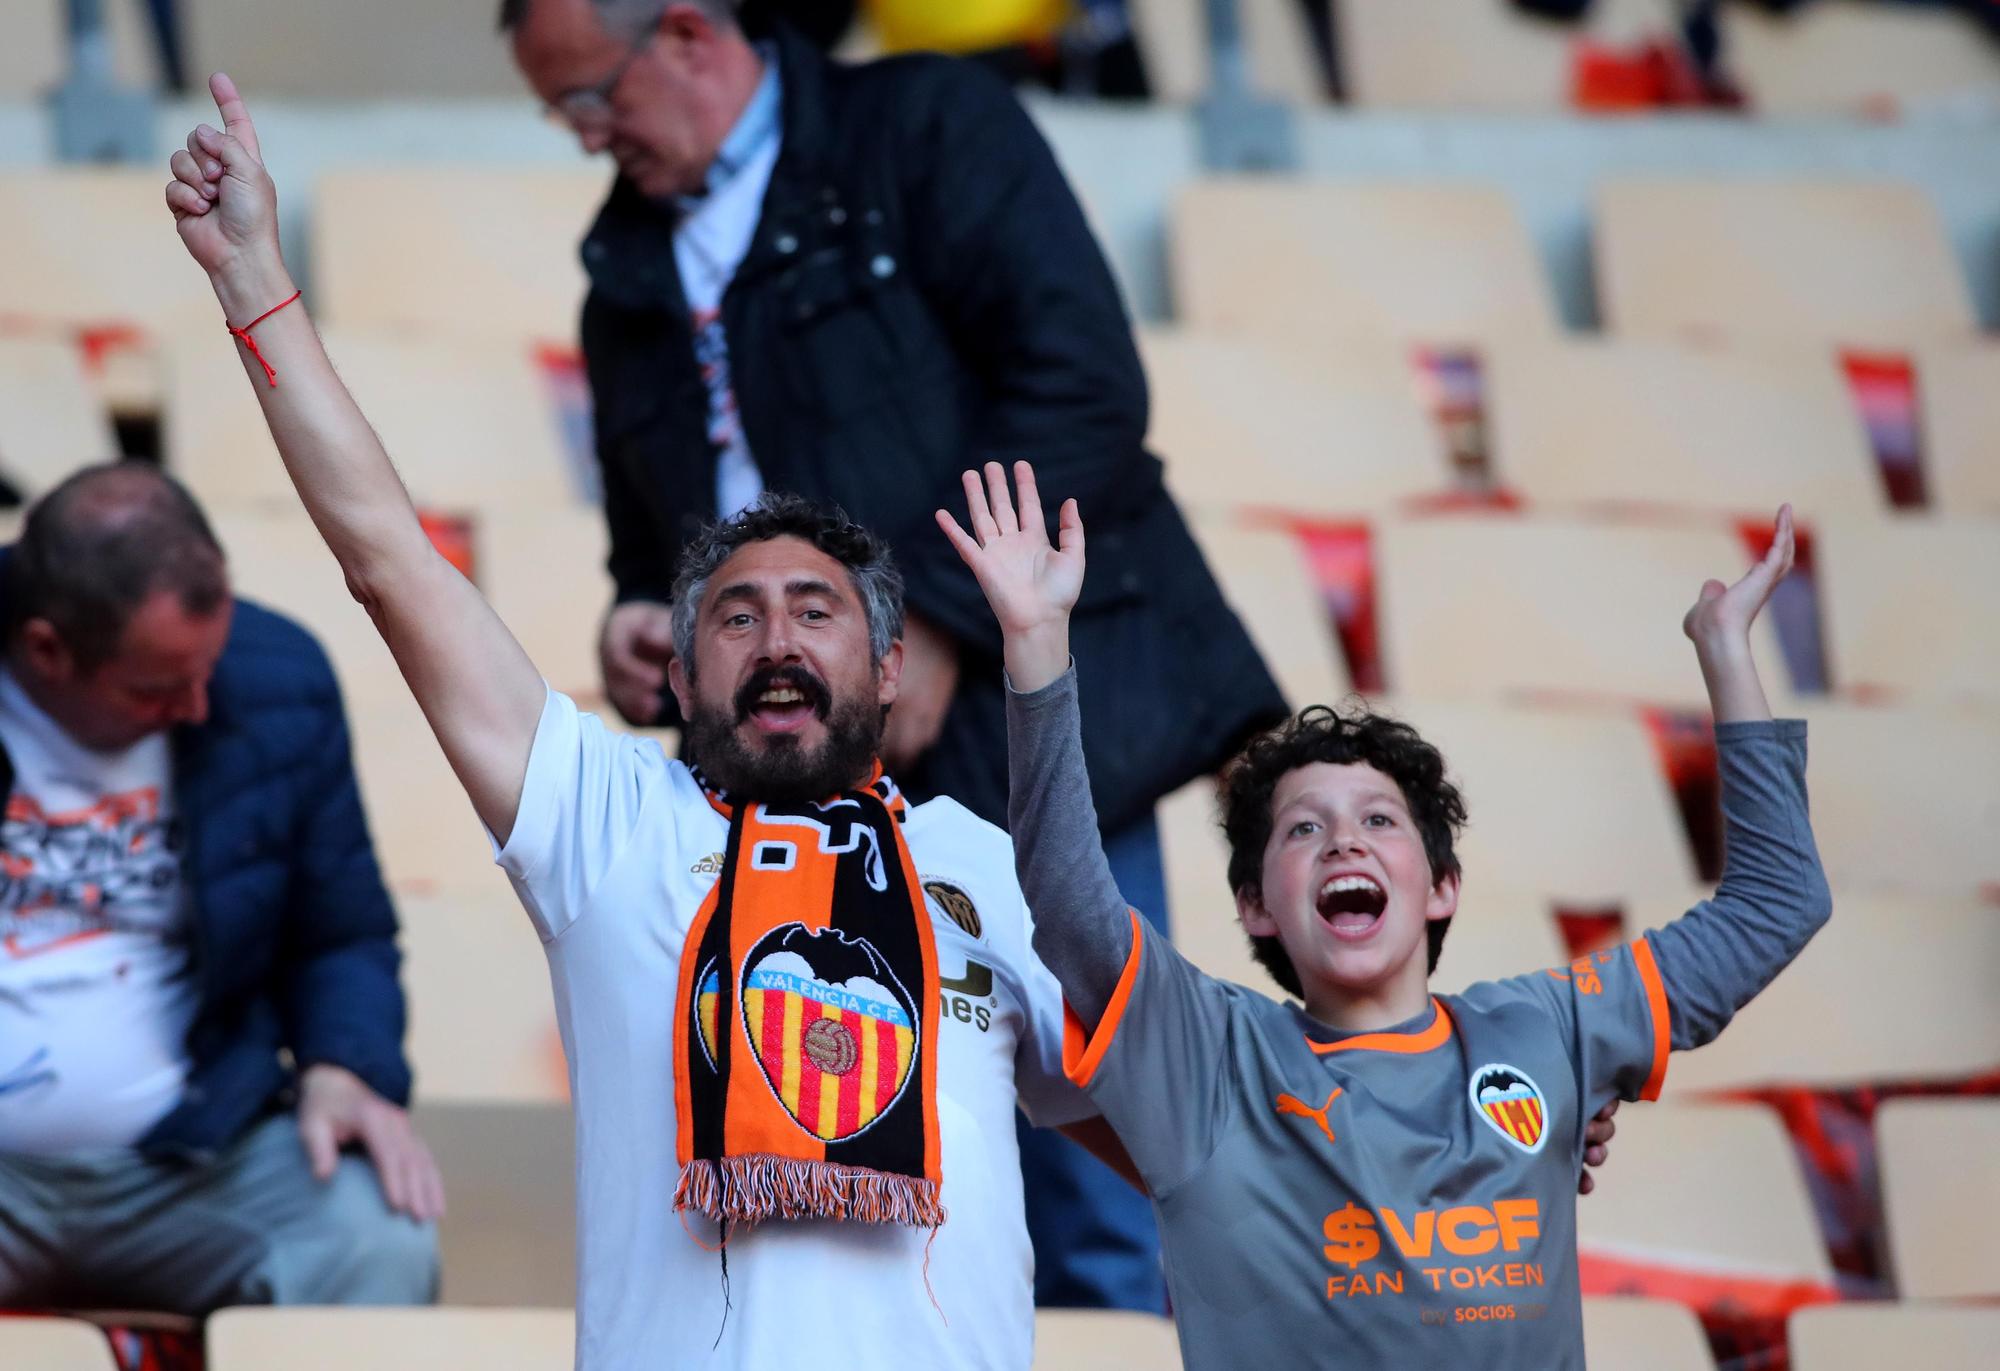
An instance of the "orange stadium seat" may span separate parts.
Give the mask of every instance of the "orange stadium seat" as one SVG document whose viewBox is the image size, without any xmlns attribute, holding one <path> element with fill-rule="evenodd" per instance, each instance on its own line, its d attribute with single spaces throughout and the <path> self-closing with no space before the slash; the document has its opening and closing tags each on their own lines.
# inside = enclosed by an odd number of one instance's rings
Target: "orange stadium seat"
<svg viewBox="0 0 2000 1371">
<path fill-rule="evenodd" d="M 1963 515 L 2000 516 L 2000 463 L 1992 459 L 2000 445 L 2000 347 L 1989 343 L 1955 347 L 1939 346 L 1918 350 L 1916 370 L 1925 473 L 1932 501 L 1942 511 Z"/>
<path fill-rule="evenodd" d="M 1539 112 L 1559 112 L 1571 107 L 1574 53 L 1585 40 L 1625 48 L 1674 33 L 1678 18 L 1669 0 L 1598 0 L 1582 24 L 1555 23 L 1529 16 L 1495 0 L 1398 0 L 1387 4 L 1362 2 L 1336 5 L 1341 57 L 1349 82 L 1349 100 L 1360 107 Z"/>
<path fill-rule="evenodd" d="M 1822 703 L 1801 709 L 1810 724 L 1812 759 L 1808 771 L 1814 833 L 1834 889 L 1926 892 L 1955 896 L 2000 890 L 2000 855 L 1993 838 L 2000 830 L 2000 722 L 1987 715 Z"/>
<path fill-rule="evenodd" d="M 1326 606 L 1312 578 L 1298 540 L 1289 532 L 1196 513 L 1188 521 L 1226 597 L 1243 622 L 1294 709 L 1315 703 L 1336 703 L 1353 688 Z"/>
<path fill-rule="evenodd" d="M 1845 692 L 1888 692 L 1893 698 L 1927 702 L 1976 701 L 1987 708 L 2000 703 L 2000 608 L 1993 591 L 2000 583 L 2000 523 L 1990 519 L 1904 517 L 1832 520 L 1820 532 L 1819 574 L 1832 681 Z"/>
<path fill-rule="evenodd" d="M 601 166 L 545 167 L 410 166 L 326 173 L 316 184 L 311 245 L 318 304 L 331 324 L 436 336 L 574 345 L 586 282 L 577 249 L 609 187 Z"/>
<path fill-rule="evenodd" d="M 1313 343 L 1384 339 L 1441 344 L 1479 344 L 1499 339 L 1551 337 L 1558 329 L 1552 299 L 1533 245 L 1504 191 L 1466 183 L 1407 184 L 1208 177 L 1185 188 L 1170 207 L 1169 277 L 1179 320 L 1201 328 Z"/>
<path fill-rule="evenodd" d="M 116 458 L 120 449 L 108 415 L 90 381 L 76 346 L 58 339 L 0 338 L 0 475 L 26 498 L 33 498 L 79 467 Z"/>
<path fill-rule="evenodd" d="M 1696 661 L 1679 625 L 1706 578 L 1733 579 L 1750 565 L 1745 543 L 1721 527 L 1671 527 L 1590 523 L 1564 518 L 1475 515 L 1378 520 L 1375 526 L 1375 561 L 1384 670 L 1393 689 L 1417 695 L 1486 698 L 1539 695 L 1600 696 L 1702 708 L 1707 698 Z M 1765 685 L 1775 698 L 1786 697 L 1788 680 L 1769 615 L 1754 630 Z"/>
<path fill-rule="evenodd" d="M 1173 1321 L 1160 1316 L 1119 1310 L 1071 1309 L 1037 1309 L 1035 1317 L 1035 1352 L 1031 1371 L 1092 1371 L 1112 1365 L 1124 1371 L 1180 1371 L 1182 1363 Z"/>
<path fill-rule="evenodd" d="M 207 1363 L 211 1371 L 348 1371 L 361 1366 L 373 1371 L 427 1371 L 446 1366 L 477 1366 L 486 1371 L 553 1371 L 573 1365 L 575 1320 L 567 1309 L 440 1309 L 249 1307 L 222 1310 L 207 1323 Z"/>
<path fill-rule="evenodd" d="M 425 1101 L 421 1082 L 413 1122 L 435 1155 L 445 1181 L 447 1211 L 438 1228 L 443 1269 L 441 1299 L 450 1306 L 529 1307 L 568 1304 L 575 1289 L 574 1124 L 567 1105 Z M 488 1365 L 474 1356 L 455 1356 L 412 1363 L 424 1367 Z M 341 1366 L 377 1368 L 388 1365 L 357 1354 Z M 249 1364 L 259 1368 L 293 1365 L 281 1361 Z M 211 1353 L 211 1371 L 227 1371 Z M 566 1342 L 561 1366 L 569 1366 Z"/>
<path fill-rule="evenodd" d="M 1713 1371 L 1714 1363 L 1700 1321 L 1687 1306 L 1668 1300 L 1621 1296 L 1591 1296 L 1582 1301 L 1586 1359 L 1588 1364 L 1623 1371 Z"/>
<path fill-rule="evenodd" d="M 1759 1106 L 1727 1104 L 1659 1104 L 1626 1108 L 1618 1118 L 1615 1167 L 1606 1168 L 1593 1195 L 1577 1206 L 1579 1251 L 1586 1291 L 1622 1283 L 1624 1272 L 1635 1267 L 1810 1287 L 1831 1293 L 1832 1273 L 1806 1187 L 1778 1115 Z"/>
<path fill-rule="evenodd" d="M 1185 329 L 1146 329 L 1139 336 L 1151 397 L 1149 444 L 1166 461 L 1169 482 L 1183 505 L 1228 510 L 1256 507 L 1301 514 L 1348 514 L 1372 511 L 1449 488 L 1452 478 L 1443 442 L 1421 405 L 1413 366 L 1400 350 L 1381 343 L 1328 347 L 1276 344 Z"/>
<path fill-rule="evenodd" d="M 580 499 L 552 394 L 525 345 L 423 341 L 328 328 L 327 349 L 420 506 L 447 510 L 559 509 Z M 168 464 L 210 508 L 236 507 L 296 511 L 299 503 L 226 333 L 183 340 L 171 350 L 163 436 Z"/>
<path fill-rule="evenodd" d="M 1669 1094 L 1786 1085 L 1838 1089 L 1897 1081 L 1950 1081 L 2000 1068 L 2000 999 L 1991 994 L 1992 969 L 2000 964 L 2000 916 L 1970 895 L 1952 897 L 1881 893 L 1836 887 L 1833 915 L 1792 965 L 1743 1010 L 1716 1041 L 1694 1052 L 1675 1056 L 1665 1079 Z M 1628 925 L 1634 932 L 1666 923 L 1684 912 L 1690 900 L 1681 896 L 1637 899 L 1628 909 Z"/>
<path fill-rule="evenodd" d="M 2000 52 L 1986 38 L 1973 16 L 1942 7 L 1886 6 L 1841 0 L 1823 0 L 1777 16 L 1752 5 L 1729 5 L 1719 11 L 1729 67 L 1758 113 L 1780 115 L 1864 114 L 1879 117 L 1949 107 L 1965 98 L 1991 100 L 2000 89 Z"/>
<path fill-rule="evenodd" d="M 481 883 L 445 893 L 397 897 L 404 961 L 403 975 L 411 1007 L 408 1052 L 426 1102 L 546 1104 L 567 1101 L 567 1081 L 545 957 L 533 928 L 502 872 L 494 867 Z"/>
<path fill-rule="evenodd" d="M 26 1371 L 117 1371 L 117 1363 L 104 1334 L 91 1324 L 72 1318 L 0 1317 L 0 1365 L 22 1368 Z"/>
<path fill-rule="evenodd" d="M 1916 1304 L 1859 1303 L 1800 1310 L 1791 1317 L 1788 1332 L 1792 1371 L 1875 1371 L 1894 1366 L 1922 1367 L 1924 1371 L 1992 1371 L 1995 1347 L 2000 1347 L 2000 1308 L 1970 1308 Z"/>
<path fill-rule="evenodd" d="M 1897 1292 L 1904 1299 L 1976 1298 L 1990 1301 L 2000 1296 L 2000 1240 L 1991 1217 L 2000 1211 L 2000 1099 L 1904 1099 L 1887 1101 L 1876 1114 L 1875 1127 L 1891 1262 Z M 1989 1064 L 2000 1064 L 2000 1039 L 1988 1030 Z M 2000 1332 L 1990 1347 L 2000 1350 Z M 1985 966 L 1996 965 L 1989 952 Z"/>
<path fill-rule="evenodd" d="M 1598 192 L 1595 268 L 1606 326 L 1625 336 L 1704 338 L 1779 338 L 1879 348 L 1971 339 L 1977 326 L 1966 284 L 1935 207 L 1916 187 L 1890 182 L 1643 180 L 1608 181 Z"/>
<path fill-rule="evenodd" d="M 1540 504 L 1708 509 L 1768 517 L 1787 499 L 1812 518 L 1835 512 L 1873 512 L 1885 506 L 1874 454 L 1836 359 L 1824 349 L 1700 349 L 1667 340 L 1604 340 L 1499 347 L 1488 356 L 1488 400 L 1496 468 L 1501 483 Z"/>
</svg>

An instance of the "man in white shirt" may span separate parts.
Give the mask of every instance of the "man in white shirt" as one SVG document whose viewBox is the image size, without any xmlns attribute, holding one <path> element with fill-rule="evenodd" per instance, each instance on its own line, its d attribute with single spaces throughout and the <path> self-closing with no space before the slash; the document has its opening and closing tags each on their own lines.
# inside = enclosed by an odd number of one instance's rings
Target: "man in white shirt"
<svg viewBox="0 0 2000 1371">
<path fill-rule="evenodd" d="M 614 734 L 546 684 L 491 607 L 430 545 L 379 441 L 331 368 L 303 308 L 264 318 L 243 360 L 303 503 L 398 661 L 546 945 L 570 1068 L 578 1131 L 578 1361 L 583 1367 L 764 1366 L 797 1359 L 803 1340 L 846 1367 L 1027 1367 L 1032 1353 L 1032 1273 L 1012 1119 L 1017 1097 L 1042 1123 L 1066 1123 L 1090 1112 L 1063 1080 L 1059 994 L 1037 959 L 1005 836 L 946 798 L 910 808 L 873 761 L 903 670 L 900 586 L 881 543 L 839 517 L 796 500 L 766 499 L 702 541 L 683 565 L 672 679 L 702 774 L 664 756 L 657 744 Z M 211 81 L 228 132 L 200 127 L 175 157 L 167 204 L 231 323 L 253 320 L 294 293 L 277 245 L 274 195 L 247 112 L 226 76 Z M 826 971 L 834 940 L 815 934 L 729 963 L 721 997 L 745 990 L 718 1032 L 712 987 L 681 954 L 720 918 L 749 919 L 747 890 L 792 872 L 827 874 L 841 956 L 868 959 L 862 972 Z M 919 956 L 897 965 L 893 916 L 868 927 L 841 924 L 843 890 L 910 897 Z M 732 1056 L 726 1107 L 702 1120 L 702 1073 Z M 769 1149 L 736 1145 L 744 1104 L 763 1110 Z M 913 1119 L 907 1159 L 883 1141 Z M 753 822 L 793 836 L 747 844 Z M 915 978 L 920 992 L 885 1008 L 890 991 Z M 771 1011 L 754 1039 L 752 989 Z M 689 1136 L 713 1126 L 722 1150 Z M 853 1117 L 855 1082 L 872 1103 Z M 767 1184 L 732 1189 L 737 1173 Z"/>
</svg>

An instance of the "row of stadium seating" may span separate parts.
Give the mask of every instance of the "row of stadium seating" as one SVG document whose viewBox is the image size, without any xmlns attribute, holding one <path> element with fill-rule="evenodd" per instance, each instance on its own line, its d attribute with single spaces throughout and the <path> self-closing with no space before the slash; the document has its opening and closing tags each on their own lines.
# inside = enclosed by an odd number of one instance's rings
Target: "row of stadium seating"
<svg viewBox="0 0 2000 1371">
<path fill-rule="evenodd" d="M 574 1321 L 567 1311 L 532 1309 L 389 1310 L 266 1308 L 225 1310 L 208 1320 L 209 1371 L 258 1371 L 281 1366 L 290 1371 L 428 1371 L 439 1366 L 476 1366 L 492 1371 L 552 1371 L 570 1365 Z M 1804 1309 L 1790 1318 L 1789 1341 L 1792 1371 L 1875 1371 L 1920 1346 L 1927 1371 L 1983 1371 L 2000 1333 L 2000 1310 L 1904 1305 L 1852 1305 Z M 1666 1300 L 1610 1296 L 1584 1300 L 1585 1346 L 1591 1364 L 1626 1371 L 1711 1371 L 1713 1365 L 1698 1323 L 1684 1308 Z M 1093 1311 L 1042 1311 L 1037 1314 L 1035 1371 L 1093 1371 L 1111 1365 L 1127 1371 L 1179 1371 L 1181 1364 L 1169 1322 L 1144 1315 Z M 113 1371 L 114 1363 L 97 1329 L 77 1319 L 0 1319 L 0 1363 L 53 1371 Z"/>
</svg>

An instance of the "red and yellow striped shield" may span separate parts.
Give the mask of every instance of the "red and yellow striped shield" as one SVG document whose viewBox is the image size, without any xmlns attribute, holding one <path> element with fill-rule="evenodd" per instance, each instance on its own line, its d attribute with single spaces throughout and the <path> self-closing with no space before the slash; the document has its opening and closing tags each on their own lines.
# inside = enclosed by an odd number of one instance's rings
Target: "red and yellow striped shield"
<svg viewBox="0 0 2000 1371">
<path fill-rule="evenodd" d="M 1469 1093 L 1473 1106 L 1486 1123 L 1523 1151 L 1533 1153 L 1540 1151 L 1545 1134 L 1546 1101 L 1539 1087 L 1522 1071 L 1509 1065 L 1496 1063 L 1481 1067 L 1471 1075 Z"/>
<path fill-rule="evenodd" d="M 909 1080 L 917 1043 L 910 1013 L 876 985 L 833 984 L 769 967 L 753 969 L 744 979 L 742 1002 L 744 1028 L 767 1082 L 794 1121 L 825 1143 L 861 1134 L 895 1102 Z"/>
</svg>

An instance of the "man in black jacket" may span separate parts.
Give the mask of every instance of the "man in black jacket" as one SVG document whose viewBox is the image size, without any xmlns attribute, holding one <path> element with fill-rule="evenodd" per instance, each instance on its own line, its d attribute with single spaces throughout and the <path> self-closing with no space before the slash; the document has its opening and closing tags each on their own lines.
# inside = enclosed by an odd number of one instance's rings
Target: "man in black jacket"
<svg viewBox="0 0 2000 1371">
<path fill-rule="evenodd" d="M 1093 576 L 1072 628 L 1087 690 L 1081 706 L 1094 796 L 1123 889 L 1163 923 L 1164 887 L 1153 810 L 1158 798 L 1220 764 L 1248 733 L 1283 716 L 1283 699 L 1212 579 L 1143 442 L 1148 402 L 1130 327 L 1101 254 L 1047 146 L 1004 84 L 977 66 L 925 55 L 850 67 L 830 62 L 781 24 L 760 40 L 740 28 L 728 0 L 503 0 L 502 19 L 527 82 L 591 152 L 609 151 L 622 173 L 582 250 L 593 287 L 582 318 L 617 593 L 600 641 L 608 695 L 632 723 L 675 723 L 665 691 L 671 574 L 692 532 L 771 487 L 835 503 L 892 544 L 908 580 L 905 681 L 882 751 L 907 790 L 952 796 L 983 817 L 1005 824 L 1006 770 L 1000 643 L 975 583 L 931 523 L 934 509 L 956 506 L 960 471 L 985 460 L 1033 459 L 1048 499 L 1078 498 L 1092 527 Z M 1043 1302 L 1160 1307 L 1162 1295 L 1146 1207 L 1094 1180 L 1047 1179 L 1031 1156 L 1032 1212 Z M 1057 1233 L 1091 1208 L 1110 1216 Z"/>
</svg>

